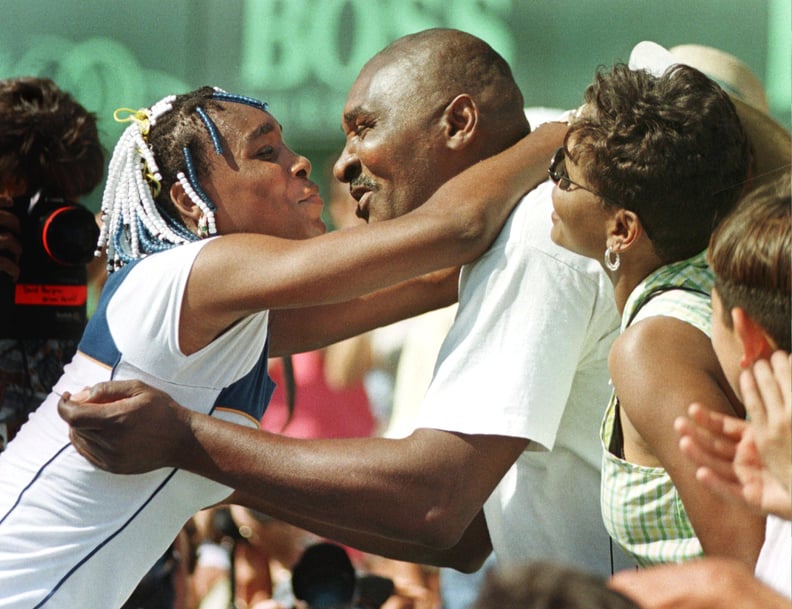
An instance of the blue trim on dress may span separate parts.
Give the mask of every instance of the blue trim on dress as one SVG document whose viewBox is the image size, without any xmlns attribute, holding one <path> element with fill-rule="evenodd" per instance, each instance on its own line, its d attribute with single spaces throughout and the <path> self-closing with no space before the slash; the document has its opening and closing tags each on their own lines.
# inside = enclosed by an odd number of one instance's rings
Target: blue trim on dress
<svg viewBox="0 0 792 609">
<path fill-rule="evenodd" d="M 268 359 L 269 341 L 268 337 L 259 359 L 250 372 L 235 382 L 221 390 L 215 401 L 215 408 L 220 407 L 240 411 L 252 416 L 256 421 L 260 421 L 270 401 L 276 385 L 268 373 Z"/>
</svg>

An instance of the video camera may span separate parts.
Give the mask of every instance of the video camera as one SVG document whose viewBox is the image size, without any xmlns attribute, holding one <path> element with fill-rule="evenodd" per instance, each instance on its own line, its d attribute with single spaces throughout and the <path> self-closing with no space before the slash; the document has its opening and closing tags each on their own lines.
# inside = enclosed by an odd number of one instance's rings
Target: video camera
<svg viewBox="0 0 792 609">
<path fill-rule="evenodd" d="M 0 274 L 0 338 L 38 338 L 79 339 L 86 323 L 87 281 L 86 265 L 92 258 L 100 232 L 93 214 L 84 206 L 39 192 L 31 197 L 26 196 L 15 199 L 12 211 L 20 219 L 22 251 L 20 262 L 21 273 L 15 285 L 6 274 Z"/>
</svg>

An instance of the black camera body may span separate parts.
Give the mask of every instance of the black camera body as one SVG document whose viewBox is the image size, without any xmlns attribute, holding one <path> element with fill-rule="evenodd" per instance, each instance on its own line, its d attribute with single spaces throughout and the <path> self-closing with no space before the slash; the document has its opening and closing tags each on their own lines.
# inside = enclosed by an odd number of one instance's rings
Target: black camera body
<svg viewBox="0 0 792 609">
<path fill-rule="evenodd" d="M 4 273 L 0 277 L 0 338 L 38 338 L 77 339 L 81 336 L 86 323 L 87 279 L 86 264 L 92 259 L 100 231 L 93 215 L 85 206 L 39 192 L 32 197 L 22 197 L 15 199 L 12 211 L 19 218 L 21 227 L 22 255 L 20 261 L 20 275 L 15 285 Z"/>
<path fill-rule="evenodd" d="M 394 582 L 389 578 L 369 574 L 358 576 L 345 548 L 332 542 L 320 542 L 307 547 L 292 570 L 292 588 L 296 598 L 305 602 L 310 609 L 379 609 L 395 590 Z"/>
</svg>

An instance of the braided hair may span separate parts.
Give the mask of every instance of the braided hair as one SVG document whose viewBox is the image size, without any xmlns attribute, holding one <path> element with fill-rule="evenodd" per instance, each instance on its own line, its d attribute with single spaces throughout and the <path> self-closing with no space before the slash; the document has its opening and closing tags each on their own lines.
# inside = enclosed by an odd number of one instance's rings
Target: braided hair
<svg viewBox="0 0 792 609">
<path fill-rule="evenodd" d="M 216 207 L 199 185 L 209 172 L 210 143 L 216 154 L 223 154 L 221 138 L 207 111 L 223 112 L 222 102 L 244 103 L 265 111 L 268 105 L 253 98 L 228 93 L 216 88 L 205 86 L 185 94 L 167 96 L 150 107 L 138 110 L 120 109 L 115 112 L 115 120 L 132 122 L 119 139 L 110 162 L 107 182 L 102 201 L 102 226 L 97 249 L 97 256 L 106 247 L 108 272 L 116 270 L 133 260 L 189 242 L 216 234 L 214 215 Z M 197 235 L 188 228 L 170 198 L 170 189 L 176 182 L 180 183 L 188 196 L 202 212 Z M 122 119 L 120 112 L 130 113 Z"/>
</svg>

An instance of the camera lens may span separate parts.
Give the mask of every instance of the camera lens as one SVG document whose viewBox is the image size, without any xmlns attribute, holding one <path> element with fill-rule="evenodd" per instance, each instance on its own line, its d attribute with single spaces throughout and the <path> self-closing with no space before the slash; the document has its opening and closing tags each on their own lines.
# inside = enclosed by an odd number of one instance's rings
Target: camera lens
<svg viewBox="0 0 792 609">
<path fill-rule="evenodd" d="M 41 232 L 41 239 L 43 248 L 52 260 L 62 265 L 72 265 L 85 264 L 92 259 L 99 235 L 99 229 L 92 213 L 82 206 L 65 206 L 56 209 L 50 213 L 43 225 Z"/>
</svg>

